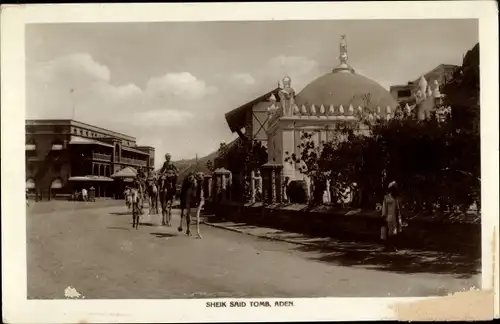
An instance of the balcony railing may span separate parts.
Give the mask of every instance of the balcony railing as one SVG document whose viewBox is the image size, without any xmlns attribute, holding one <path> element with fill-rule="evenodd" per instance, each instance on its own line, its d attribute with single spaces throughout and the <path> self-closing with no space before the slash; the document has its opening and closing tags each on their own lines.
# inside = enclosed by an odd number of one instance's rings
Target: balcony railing
<svg viewBox="0 0 500 324">
<path fill-rule="evenodd" d="M 143 166 L 147 166 L 147 161 L 137 160 L 138 159 L 124 158 L 122 156 L 121 161 L 123 163 L 132 165 Z"/>
<path fill-rule="evenodd" d="M 94 160 L 111 161 L 111 155 L 104 154 L 98 153 L 94 153 L 93 152 L 92 157 Z"/>
</svg>

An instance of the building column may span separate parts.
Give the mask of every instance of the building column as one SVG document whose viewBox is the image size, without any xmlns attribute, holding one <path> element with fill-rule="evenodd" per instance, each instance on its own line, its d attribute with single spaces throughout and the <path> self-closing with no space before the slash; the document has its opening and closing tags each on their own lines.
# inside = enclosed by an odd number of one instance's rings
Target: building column
<svg viewBox="0 0 500 324">
<path fill-rule="evenodd" d="M 256 197 L 255 179 L 255 172 L 253 169 L 251 172 L 251 177 L 250 181 L 251 187 L 251 194 L 250 203 L 255 203 Z"/>
<path fill-rule="evenodd" d="M 273 204 L 278 202 L 281 203 L 282 199 L 281 189 L 282 179 L 281 181 L 283 165 L 281 164 L 267 164 L 262 166 L 263 184 L 263 196 L 265 203 L 269 204 Z"/>
</svg>

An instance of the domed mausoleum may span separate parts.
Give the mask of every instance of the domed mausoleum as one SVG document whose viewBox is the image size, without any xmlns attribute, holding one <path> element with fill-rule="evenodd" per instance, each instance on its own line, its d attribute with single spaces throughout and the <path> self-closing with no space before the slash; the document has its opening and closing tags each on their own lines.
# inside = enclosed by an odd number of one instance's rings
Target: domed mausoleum
<svg viewBox="0 0 500 324">
<path fill-rule="evenodd" d="M 370 123 L 378 119 L 391 119 L 398 105 L 389 91 L 373 80 L 358 74 L 348 63 L 347 46 L 343 35 L 340 44 L 339 65 L 330 72 L 314 80 L 309 84 L 297 95 L 291 85 L 291 79 L 287 77 L 283 78 L 282 84 L 277 92 L 278 98 L 273 93 L 269 99 L 271 104 L 268 110 L 270 116 L 267 125 L 268 163 L 267 186 L 273 197 L 279 199 L 281 183 L 286 176 L 290 180 L 309 180 L 298 171 L 299 167 L 284 160 L 293 153 L 300 154 L 301 137 L 304 132 L 313 133 L 313 139 L 319 148 L 321 143 L 330 141 L 338 137 L 337 125 L 349 125 L 359 132 L 368 133 Z"/>
<path fill-rule="evenodd" d="M 370 79 L 363 76 L 347 70 L 341 71 L 335 70 L 330 73 L 324 75 L 314 80 L 301 91 L 296 97 L 295 102 L 299 107 L 303 105 L 307 107 L 314 105 L 317 107 L 323 106 L 328 107 L 332 106 L 337 107 L 343 106 L 347 108 L 352 105 L 354 107 L 361 107 L 372 113 L 377 113 L 377 107 L 380 111 L 381 116 L 385 116 L 388 106 L 393 110 L 397 107 L 397 103 L 389 92 L 378 83 Z"/>
</svg>

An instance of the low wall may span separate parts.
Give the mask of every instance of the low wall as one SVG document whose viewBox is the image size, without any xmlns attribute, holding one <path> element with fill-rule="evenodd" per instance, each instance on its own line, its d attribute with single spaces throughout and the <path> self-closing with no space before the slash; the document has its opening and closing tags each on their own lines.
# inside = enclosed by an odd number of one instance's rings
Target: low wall
<svg viewBox="0 0 500 324">
<path fill-rule="evenodd" d="M 380 230 L 382 223 L 380 212 L 368 210 L 349 210 L 322 206 L 315 208 L 310 208 L 304 205 L 278 205 L 264 206 L 259 203 L 248 205 L 227 203 L 211 207 L 212 211 L 218 218 L 236 222 L 241 222 L 260 226 L 264 226 L 314 236 L 331 237 L 348 240 L 356 240 L 380 242 Z M 404 228 L 399 240 L 402 247 L 443 251 L 481 255 L 481 223 L 461 222 L 455 222 L 449 221 L 449 217 L 428 217 L 407 212 L 404 216 L 408 225 Z"/>
</svg>

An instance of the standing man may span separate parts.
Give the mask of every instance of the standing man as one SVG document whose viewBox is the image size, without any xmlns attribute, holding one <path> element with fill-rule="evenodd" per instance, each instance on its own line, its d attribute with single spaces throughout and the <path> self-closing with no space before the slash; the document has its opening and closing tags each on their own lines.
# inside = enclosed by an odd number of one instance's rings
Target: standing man
<svg viewBox="0 0 500 324">
<path fill-rule="evenodd" d="M 385 241 L 385 250 L 390 251 L 397 251 L 397 236 L 401 233 L 402 229 L 402 220 L 401 211 L 398 192 L 397 183 L 394 181 L 388 184 L 388 192 L 385 196 L 383 200 L 382 207 L 382 216 L 384 224 L 382 229 L 384 233 L 381 238 Z"/>
<path fill-rule="evenodd" d="M 88 199 L 88 194 L 86 189 L 84 187 L 81 192 L 82 193 L 82 197 L 83 201 L 87 201 Z"/>
</svg>

